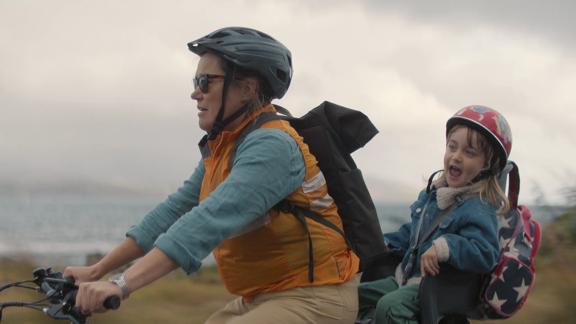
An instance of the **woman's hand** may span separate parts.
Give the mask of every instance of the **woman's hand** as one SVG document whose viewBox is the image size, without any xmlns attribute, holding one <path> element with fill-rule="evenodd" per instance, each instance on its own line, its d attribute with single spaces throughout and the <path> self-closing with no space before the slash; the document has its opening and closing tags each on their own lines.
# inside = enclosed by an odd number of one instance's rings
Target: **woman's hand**
<svg viewBox="0 0 576 324">
<path fill-rule="evenodd" d="M 90 282 L 99 280 L 102 276 L 98 270 L 96 264 L 91 266 L 82 266 L 66 267 L 64 270 L 63 277 L 65 278 L 70 277 L 74 278 L 76 284 L 84 282 Z"/>
<path fill-rule="evenodd" d="M 427 275 L 433 276 L 438 275 L 440 271 L 437 252 L 435 247 L 433 244 L 428 250 L 421 255 L 420 265 L 421 267 L 421 276 L 424 277 Z"/>
<path fill-rule="evenodd" d="M 99 281 L 95 282 L 84 282 L 78 285 L 79 288 L 77 293 L 75 306 L 82 314 L 87 315 L 97 312 L 105 312 L 106 310 L 103 305 L 106 298 L 116 295 L 121 299 L 122 293 L 121 288 L 117 285 L 113 283 L 105 281 Z"/>
</svg>

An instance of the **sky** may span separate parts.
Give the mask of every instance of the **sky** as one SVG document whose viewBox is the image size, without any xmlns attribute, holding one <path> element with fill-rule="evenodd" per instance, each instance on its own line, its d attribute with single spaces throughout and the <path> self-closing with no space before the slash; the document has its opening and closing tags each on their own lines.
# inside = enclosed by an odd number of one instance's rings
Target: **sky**
<svg viewBox="0 0 576 324">
<path fill-rule="evenodd" d="M 240 0 L 87 1 L 83 0 L 0 0 L 0 181 L 4 183 L 91 182 L 169 193 L 191 174 L 200 159 L 197 143 L 203 134 L 198 127 L 196 104 L 190 98 L 193 77 L 198 59 L 185 44 L 226 25 L 252 27 L 270 34 L 291 49 L 295 71 L 290 89 L 283 99 L 275 101 L 299 116 L 326 100 L 365 112 L 381 132 L 354 156 L 376 200 L 414 200 L 429 174 L 442 167 L 446 119 L 468 104 L 484 104 L 504 113 L 514 133 L 511 157 L 520 167 L 522 182 L 520 200 L 529 203 L 564 203 L 565 189 L 576 184 L 576 114 L 572 111 L 576 106 L 576 42 L 574 38 L 576 1 L 450 1 Z"/>
</svg>

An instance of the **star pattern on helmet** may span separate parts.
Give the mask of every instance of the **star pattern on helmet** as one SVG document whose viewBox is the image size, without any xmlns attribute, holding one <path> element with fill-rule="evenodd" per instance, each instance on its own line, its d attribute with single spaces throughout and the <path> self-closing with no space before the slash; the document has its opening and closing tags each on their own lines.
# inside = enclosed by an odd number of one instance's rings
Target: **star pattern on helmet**
<svg viewBox="0 0 576 324">
<path fill-rule="evenodd" d="M 482 106 L 472 106 L 471 110 L 479 114 L 479 119 L 477 120 L 481 121 L 484 119 L 484 115 L 485 113 L 491 111 L 487 108 Z"/>
<path fill-rule="evenodd" d="M 517 297 L 516 302 L 518 302 L 524 297 L 527 292 L 529 288 L 529 285 L 526 285 L 525 282 L 524 278 L 523 278 L 520 286 L 512 288 L 518 293 Z"/>
<path fill-rule="evenodd" d="M 493 119 L 497 128 L 497 132 L 498 134 L 502 139 L 505 143 L 509 143 L 512 141 L 512 137 L 511 132 L 509 126 L 506 121 L 501 115 L 496 115 L 491 119 Z"/>
</svg>

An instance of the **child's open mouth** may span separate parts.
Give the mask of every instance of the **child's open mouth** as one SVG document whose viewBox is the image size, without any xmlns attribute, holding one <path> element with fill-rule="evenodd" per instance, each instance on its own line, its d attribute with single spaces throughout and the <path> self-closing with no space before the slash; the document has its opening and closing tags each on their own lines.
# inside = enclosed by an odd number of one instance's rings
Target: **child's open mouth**
<svg viewBox="0 0 576 324">
<path fill-rule="evenodd" d="M 462 174 L 462 170 L 459 168 L 455 166 L 450 166 L 449 168 L 449 172 L 450 176 L 455 177 L 455 178 L 460 176 Z"/>
</svg>

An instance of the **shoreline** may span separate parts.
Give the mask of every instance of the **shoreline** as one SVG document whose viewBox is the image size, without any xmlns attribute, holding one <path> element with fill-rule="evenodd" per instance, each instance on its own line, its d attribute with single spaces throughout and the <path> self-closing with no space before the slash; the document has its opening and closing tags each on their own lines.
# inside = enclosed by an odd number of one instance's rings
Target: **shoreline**
<svg viewBox="0 0 576 324">
<path fill-rule="evenodd" d="M 18 252 L 8 253 L 0 253 L 0 261 L 5 260 L 9 260 L 17 262 L 26 262 L 41 267 L 52 267 L 53 269 L 66 267 L 67 266 L 82 266 L 92 264 L 104 256 L 107 252 L 94 251 L 92 252 L 77 251 L 71 252 L 59 252 L 55 251 L 43 252 L 19 251 Z M 211 254 L 202 261 L 202 268 L 208 268 L 215 267 L 216 263 L 212 254 Z"/>
</svg>

